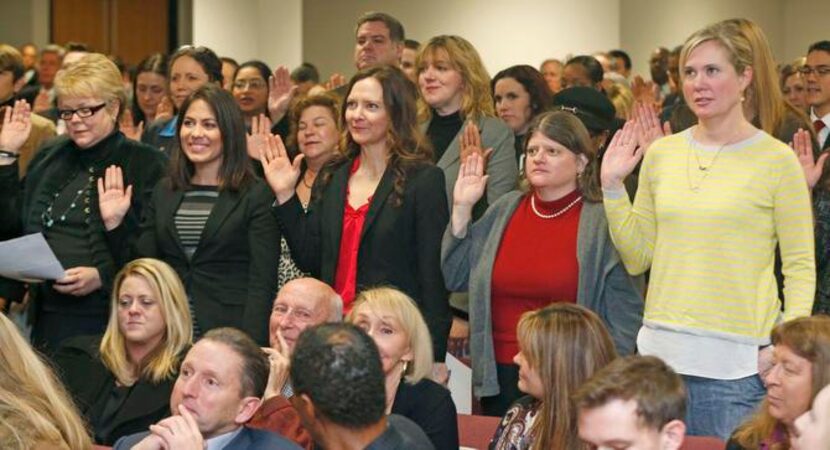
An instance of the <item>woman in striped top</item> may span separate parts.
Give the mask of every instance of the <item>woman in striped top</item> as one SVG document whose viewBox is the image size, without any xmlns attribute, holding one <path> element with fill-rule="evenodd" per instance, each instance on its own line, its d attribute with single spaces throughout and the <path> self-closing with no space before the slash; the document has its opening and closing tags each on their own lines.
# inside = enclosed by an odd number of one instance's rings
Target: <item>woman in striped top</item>
<svg viewBox="0 0 830 450">
<path fill-rule="evenodd" d="M 153 257 L 164 260 L 174 268 L 184 283 L 194 315 L 194 327 L 197 334 L 213 328 L 229 326 L 244 330 L 261 344 L 268 344 L 267 330 L 271 304 L 276 292 L 276 278 L 274 271 L 279 259 L 279 229 L 269 210 L 274 198 L 266 185 L 254 176 L 246 150 L 244 120 L 231 95 L 216 85 L 208 84 L 195 91 L 183 104 L 178 117 L 179 149 L 172 156 L 170 177 L 157 185 L 143 218 L 138 236 L 121 236 L 124 207 L 130 203 L 131 187 L 124 187 L 118 167 L 109 168 L 102 188 L 100 204 L 102 218 L 109 232 L 110 244 L 123 261 L 136 257 Z"/>
</svg>

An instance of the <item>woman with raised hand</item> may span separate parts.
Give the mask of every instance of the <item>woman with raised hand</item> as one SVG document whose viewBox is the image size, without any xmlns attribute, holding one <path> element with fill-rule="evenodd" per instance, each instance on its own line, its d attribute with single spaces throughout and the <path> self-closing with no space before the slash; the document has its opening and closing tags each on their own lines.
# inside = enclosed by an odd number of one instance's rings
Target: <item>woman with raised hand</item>
<svg viewBox="0 0 830 450">
<path fill-rule="evenodd" d="M 28 285 L 35 303 L 32 317 L 34 321 L 32 340 L 35 346 L 49 354 L 57 349 L 61 341 L 72 336 L 102 333 L 108 321 L 108 300 L 113 278 L 120 266 L 107 246 L 106 230 L 99 216 L 96 180 L 104 175 L 107 165 L 121 166 L 124 179 L 133 187 L 135 199 L 122 213 L 126 233 L 136 233 L 140 215 L 166 165 L 165 157 L 150 147 L 128 139 L 118 130 L 118 118 L 127 105 L 120 70 L 102 54 L 89 54 L 56 75 L 55 86 L 58 98 L 58 116 L 66 122 L 67 134 L 52 141 L 40 150 L 31 162 L 25 180 L 18 181 L 17 154 L 31 131 L 28 105 L 21 101 L 7 111 L 0 138 L 0 192 L 4 193 L 0 206 L 0 227 L 7 236 L 41 233 L 66 271 L 65 276 L 57 280 Z"/>
<path fill-rule="evenodd" d="M 138 232 L 131 235 L 123 231 L 123 213 L 131 201 L 131 188 L 122 180 L 120 167 L 107 168 L 106 179 L 99 182 L 101 220 L 107 229 L 110 245 L 124 262 L 137 257 L 156 257 L 172 266 L 184 283 L 193 313 L 195 336 L 214 328 L 230 326 L 243 330 L 262 345 L 268 342 L 268 318 L 276 290 L 275 270 L 279 259 L 279 229 L 269 209 L 274 200 L 265 183 L 255 177 L 246 151 L 245 130 L 242 115 L 232 96 L 218 85 L 211 83 L 200 87 L 183 102 L 176 123 L 180 142 L 172 156 L 170 176 L 156 186 Z"/>
<path fill-rule="evenodd" d="M 745 114 L 744 99 L 755 78 L 753 45 L 740 26 L 732 21 L 724 21 L 695 32 L 687 40 L 679 57 L 683 95 L 699 123 L 680 133 L 656 140 L 648 149 L 640 169 L 639 186 L 632 206 L 621 184 L 647 150 L 636 142 L 636 123 L 629 123 L 615 135 L 603 159 L 601 178 L 606 212 L 612 237 L 629 273 L 636 274 L 652 269 L 643 324 L 637 339 L 639 353 L 661 357 L 683 376 L 690 394 L 687 422 L 690 434 L 719 436 L 725 439 L 762 398 L 765 390 L 760 377 L 770 366 L 769 331 L 782 314 L 773 270 L 777 243 L 780 247 L 784 279 L 783 321 L 810 314 L 816 281 L 810 196 L 799 162 L 788 146 L 752 125 Z M 769 93 L 758 90 L 753 96 L 759 102 Z"/>
<path fill-rule="evenodd" d="M 162 261 L 146 258 L 131 261 L 117 274 L 114 282 L 109 323 L 103 336 L 82 336 L 67 340 L 56 353 L 54 360 L 60 375 L 93 432 L 96 444 L 110 446 L 121 437 L 142 431 L 170 414 L 169 400 L 182 358 L 192 342 L 192 322 L 184 287 L 173 269 Z"/>
<path fill-rule="evenodd" d="M 513 132 L 517 163 L 521 166 L 521 157 L 524 153 L 524 146 L 528 128 L 533 119 L 541 113 L 547 110 L 551 105 L 553 95 L 550 91 L 542 74 L 532 66 L 526 65 L 516 65 L 503 70 L 494 76 L 491 83 L 495 109 L 498 116 Z"/>
<path fill-rule="evenodd" d="M 163 108 L 162 103 L 169 102 L 167 95 L 167 86 L 168 62 L 167 55 L 160 53 L 155 53 L 142 60 L 136 67 L 133 82 L 132 104 L 122 117 L 120 123 L 120 129 L 127 137 L 139 141 L 145 126 L 151 124 L 156 118 L 158 112 Z"/>
<path fill-rule="evenodd" d="M 642 322 L 642 280 L 628 276 L 609 236 L 599 186 L 596 151 L 582 122 L 569 111 L 546 112 L 535 119 L 528 130 L 526 158 L 520 191 L 508 193 L 491 206 L 478 221 L 472 222 L 472 210 L 483 194 L 488 176 L 484 174 L 484 159 L 476 152 L 463 164 L 454 188 L 452 216 L 442 244 L 442 268 L 448 289 L 469 291 L 470 299 L 470 342 L 474 394 L 480 397 L 485 415 L 501 416 L 521 394 L 516 386 L 520 368 L 513 361 L 518 349 L 516 325 L 523 313 L 557 302 L 577 303 L 595 312 L 607 326 L 620 354 L 632 354 L 635 349 L 635 336 Z"/>
<path fill-rule="evenodd" d="M 436 361 L 443 362 L 450 321 L 446 292 L 440 270 L 440 242 L 448 217 L 443 174 L 430 161 L 430 154 L 417 127 L 414 88 L 399 68 L 379 66 L 360 71 L 350 82 L 340 119 L 346 128 L 342 153 L 330 161 L 315 181 L 313 198 L 306 214 L 296 193 L 304 155 L 299 155 L 291 162 L 279 137 L 270 136 L 262 159 L 265 175 L 276 196 L 278 205 L 274 210 L 297 265 L 314 276 L 331 285 L 344 300 L 345 311 L 349 310 L 356 294 L 367 287 L 383 284 L 396 287 L 415 300 L 429 327 Z"/>
<path fill-rule="evenodd" d="M 358 326 L 369 334 L 378 346 L 385 375 L 387 399 L 386 413 L 402 415 L 416 423 L 430 439 L 437 450 L 455 450 L 459 447 L 456 409 L 449 390 L 431 379 L 433 358 L 431 339 L 425 322 L 413 300 L 405 294 L 393 288 L 374 288 L 359 293 L 353 307 L 345 320 Z"/>
</svg>

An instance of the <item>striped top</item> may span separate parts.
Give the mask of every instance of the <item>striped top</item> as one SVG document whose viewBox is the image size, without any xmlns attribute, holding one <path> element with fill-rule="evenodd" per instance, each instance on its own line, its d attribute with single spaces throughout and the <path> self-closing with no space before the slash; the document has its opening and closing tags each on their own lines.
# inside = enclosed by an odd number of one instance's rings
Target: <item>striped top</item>
<svg viewBox="0 0 830 450">
<path fill-rule="evenodd" d="M 649 149 L 642 164 L 637 195 L 633 207 L 624 192 L 606 192 L 604 202 L 612 238 L 628 271 L 637 274 L 651 267 L 651 278 L 645 305 L 644 323 L 667 329 L 754 345 L 766 343 L 780 313 L 776 282 L 773 272 L 776 244 L 780 244 L 785 280 L 785 320 L 810 315 L 815 287 L 815 269 L 812 214 L 809 194 L 801 167 L 793 152 L 787 145 L 760 131 L 748 139 L 725 147 L 703 145 L 694 141 L 690 130 L 657 140 Z"/>
<path fill-rule="evenodd" d="M 192 257 L 199 244 L 200 238 L 211 212 L 217 200 L 219 194 L 217 186 L 194 186 L 193 189 L 184 193 L 184 197 L 174 217 L 175 226 L 181 243 L 189 260 Z"/>
</svg>

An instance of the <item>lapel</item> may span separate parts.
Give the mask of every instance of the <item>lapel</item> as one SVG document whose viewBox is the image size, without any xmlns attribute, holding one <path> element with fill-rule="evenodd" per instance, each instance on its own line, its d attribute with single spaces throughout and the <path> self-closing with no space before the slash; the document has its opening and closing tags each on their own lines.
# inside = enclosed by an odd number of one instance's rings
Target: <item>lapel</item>
<svg viewBox="0 0 830 450">
<path fill-rule="evenodd" d="M 170 241 L 175 243 L 176 248 L 184 255 L 185 253 L 184 249 L 175 226 L 175 215 L 184 197 L 184 192 L 180 190 L 165 190 L 164 195 L 166 200 L 161 202 L 157 207 L 158 211 L 158 217 L 163 218 L 164 227 L 164 231 Z"/>
<path fill-rule="evenodd" d="M 367 231 L 376 219 L 378 215 L 386 203 L 387 198 L 392 192 L 394 188 L 394 171 L 391 167 L 387 166 L 374 194 L 361 231 L 360 239 L 361 243 Z"/>
<path fill-rule="evenodd" d="M 454 164 L 460 164 L 460 138 L 466 125 L 470 121 L 465 119 L 462 125 L 462 127 L 453 139 L 436 165 L 442 169 L 446 169 Z M 484 129 L 483 118 L 477 121 L 477 125 L 482 136 Z M 482 141 L 482 147 L 486 149 L 486 144 Z"/>
<path fill-rule="evenodd" d="M 343 214 L 345 210 L 347 200 L 346 194 L 352 160 L 350 159 L 332 172 L 332 178 L 329 183 L 330 187 L 323 202 L 331 202 L 336 207 L 330 208 L 321 208 L 321 220 L 328 235 L 327 240 L 333 243 L 332 248 L 334 252 L 335 264 L 340 247 L 343 223 Z"/>
<path fill-rule="evenodd" d="M 216 234 L 230 214 L 238 205 L 242 197 L 242 193 L 238 191 L 220 190 L 216 203 L 212 209 L 204 228 L 200 237 L 200 244 L 197 248 L 193 256 L 194 260 L 199 251 L 203 247 L 202 243 L 206 242 Z"/>
<path fill-rule="evenodd" d="M 243 426 L 241 431 L 234 438 L 223 448 L 230 449 L 241 449 L 239 450 L 248 449 L 252 444 L 251 439 L 252 441 L 251 431 L 247 427 Z"/>
</svg>

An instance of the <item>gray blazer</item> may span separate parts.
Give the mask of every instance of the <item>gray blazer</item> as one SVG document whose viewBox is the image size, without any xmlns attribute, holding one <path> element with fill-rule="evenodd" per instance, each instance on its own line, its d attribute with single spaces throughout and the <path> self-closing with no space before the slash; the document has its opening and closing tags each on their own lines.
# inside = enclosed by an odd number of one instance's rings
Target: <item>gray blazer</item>
<svg viewBox="0 0 830 450">
<path fill-rule="evenodd" d="M 489 207 L 486 213 L 477 221 L 469 226 L 465 237 L 460 239 L 454 237 L 448 224 L 442 243 L 442 269 L 448 289 L 458 291 L 468 291 L 470 299 L 469 321 L 470 325 L 470 349 L 473 368 L 472 380 L 475 395 L 479 397 L 493 396 L 499 393 L 492 333 L 491 300 L 491 278 L 496 256 L 506 227 L 524 194 L 517 190 L 505 195 Z M 577 257 L 579 268 L 577 303 L 595 312 L 607 326 L 620 355 L 632 354 L 635 350 L 637 333 L 642 324 L 643 308 L 643 277 L 630 277 L 626 271 L 611 240 L 602 203 L 585 202 L 582 208 L 577 233 Z"/>
<path fill-rule="evenodd" d="M 243 427 L 241 432 L 236 436 L 226 445 L 222 448 L 232 450 L 302 450 L 297 444 L 286 439 L 278 434 L 262 430 Z M 123 437 L 114 444 L 113 450 L 129 450 L 150 434 L 148 432 L 142 432 Z"/>
<path fill-rule="evenodd" d="M 492 148 L 493 152 L 489 159 L 486 172 L 489 176 L 486 193 L 488 204 L 492 204 L 500 197 L 516 188 L 519 173 L 515 157 L 514 140 L 514 134 L 500 119 L 491 117 L 483 117 L 477 122 L 481 135 L 482 149 Z M 448 204 L 451 208 L 453 201 L 453 191 L 460 167 L 460 137 L 463 131 L 463 130 L 456 135 L 436 165 L 443 170 L 445 176 Z M 429 122 L 422 124 L 423 131 L 428 128 Z"/>
</svg>

